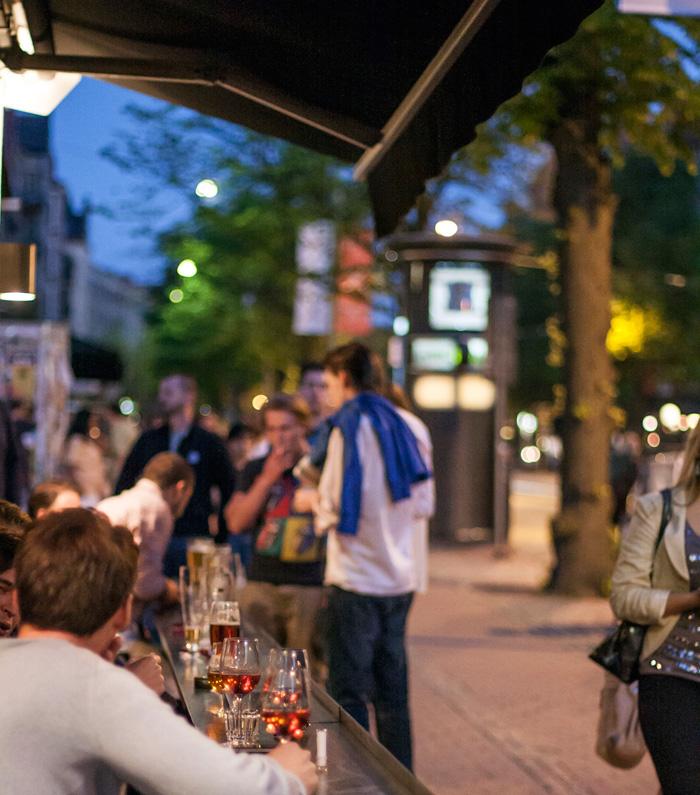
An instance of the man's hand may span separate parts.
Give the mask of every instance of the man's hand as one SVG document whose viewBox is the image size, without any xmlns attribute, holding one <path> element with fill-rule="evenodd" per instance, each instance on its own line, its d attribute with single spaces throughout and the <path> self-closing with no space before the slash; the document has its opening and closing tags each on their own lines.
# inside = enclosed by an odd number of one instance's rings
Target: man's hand
<svg viewBox="0 0 700 795">
<path fill-rule="evenodd" d="M 277 447 L 272 450 L 266 459 L 260 476 L 267 483 L 272 484 L 276 482 L 284 473 L 295 465 L 298 455 L 284 448 Z"/>
<path fill-rule="evenodd" d="M 313 795 L 317 788 L 318 780 L 315 766 L 308 750 L 303 750 L 293 742 L 289 742 L 280 745 L 269 753 L 271 757 L 287 771 L 297 776 L 302 782 L 306 790 L 307 795 Z"/>
<path fill-rule="evenodd" d="M 165 688 L 161 662 L 161 658 L 155 654 L 150 654 L 135 660 L 130 661 L 126 664 L 125 668 L 138 678 L 141 682 L 151 689 L 159 696 L 164 692 Z"/>
<path fill-rule="evenodd" d="M 295 513 L 312 513 L 316 512 L 318 505 L 318 491 L 314 488 L 300 488 L 295 491 L 293 502 L 293 509 Z"/>
</svg>

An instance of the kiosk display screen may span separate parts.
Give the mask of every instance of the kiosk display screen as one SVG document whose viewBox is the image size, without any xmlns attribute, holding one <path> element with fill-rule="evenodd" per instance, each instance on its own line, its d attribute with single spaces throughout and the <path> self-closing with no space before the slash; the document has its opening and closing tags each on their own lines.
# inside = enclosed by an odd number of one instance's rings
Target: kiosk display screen
<svg viewBox="0 0 700 795">
<path fill-rule="evenodd" d="M 411 342 L 411 365 L 413 369 L 423 371 L 451 372 L 459 366 L 462 360 L 462 351 L 456 340 L 449 337 L 416 337 Z"/>
<path fill-rule="evenodd" d="M 431 268 L 429 287 L 429 321 L 431 329 L 445 331 L 483 331 L 487 329 L 490 292 L 491 292 L 490 277 L 489 272 L 477 263 L 438 262 Z"/>
</svg>

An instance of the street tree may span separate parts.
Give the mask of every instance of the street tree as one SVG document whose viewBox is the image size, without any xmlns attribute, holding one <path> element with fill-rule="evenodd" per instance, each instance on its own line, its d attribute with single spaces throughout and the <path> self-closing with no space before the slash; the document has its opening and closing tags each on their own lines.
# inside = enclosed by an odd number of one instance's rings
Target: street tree
<svg viewBox="0 0 700 795">
<path fill-rule="evenodd" d="M 157 235 L 157 247 L 167 263 L 163 288 L 158 293 L 150 327 L 153 366 L 158 374 L 182 369 L 196 377 L 206 398 L 218 404 L 227 404 L 243 391 L 263 381 L 268 388 L 278 388 L 288 364 L 318 355 L 324 342 L 318 338 L 298 338 L 291 333 L 295 283 L 295 252 L 298 227 L 307 222 L 326 218 L 336 223 L 338 234 L 355 231 L 369 221 L 365 186 L 353 182 L 348 168 L 331 158 L 172 106 L 156 110 L 130 109 L 130 115 L 137 123 L 104 154 L 123 169 L 144 176 L 144 201 L 131 204 L 152 236 L 163 207 L 176 194 L 184 204 L 183 219 L 170 224 Z M 202 177 L 211 177 L 219 188 L 216 197 L 204 200 L 195 196 L 194 188 Z M 198 268 L 195 277 L 179 276 L 176 265 L 190 258 Z"/>
<path fill-rule="evenodd" d="M 452 167 L 453 176 L 462 166 L 469 169 L 519 157 L 526 163 L 522 145 L 549 146 L 556 157 L 553 197 L 556 220 L 561 291 L 560 312 L 564 344 L 565 404 L 563 422 L 562 509 L 553 523 L 553 538 L 558 560 L 550 583 L 556 591 L 578 595 L 599 593 L 606 588 L 613 560 L 609 531 L 610 493 L 607 481 L 609 448 L 615 390 L 613 371 L 606 348 L 612 293 L 612 242 L 618 200 L 612 176 L 631 150 L 651 157 L 662 174 L 670 174 L 680 162 L 693 174 L 696 170 L 695 137 L 700 111 L 700 93 L 697 89 L 700 29 L 693 20 L 659 20 L 619 14 L 611 0 L 585 21 L 574 38 L 551 52 L 517 97 L 502 106 Z"/>
</svg>

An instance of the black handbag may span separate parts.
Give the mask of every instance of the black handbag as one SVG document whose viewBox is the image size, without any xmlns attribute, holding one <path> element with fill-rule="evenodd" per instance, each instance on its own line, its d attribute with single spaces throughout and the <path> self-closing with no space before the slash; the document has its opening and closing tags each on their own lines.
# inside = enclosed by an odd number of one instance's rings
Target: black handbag
<svg viewBox="0 0 700 795">
<path fill-rule="evenodd" d="M 624 682 L 628 684 L 637 680 L 639 676 L 639 661 L 647 626 L 624 620 L 588 655 L 590 659 Z M 663 536 L 664 531 L 671 517 L 672 510 L 671 503 L 671 489 L 662 489 L 663 507 L 660 525 L 654 549 L 654 557 Z"/>
</svg>

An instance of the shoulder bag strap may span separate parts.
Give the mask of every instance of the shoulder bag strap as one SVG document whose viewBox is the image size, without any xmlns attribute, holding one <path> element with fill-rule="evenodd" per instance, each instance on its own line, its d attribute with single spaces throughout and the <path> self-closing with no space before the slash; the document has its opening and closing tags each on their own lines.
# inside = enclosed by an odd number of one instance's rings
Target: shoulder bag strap
<svg viewBox="0 0 700 795">
<path fill-rule="evenodd" d="M 654 553 L 655 554 L 663 537 L 665 529 L 670 521 L 672 513 L 671 494 L 671 488 L 664 488 L 661 492 L 663 503 L 661 518 L 660 524 L 655 544 Z"/>
</svg>

